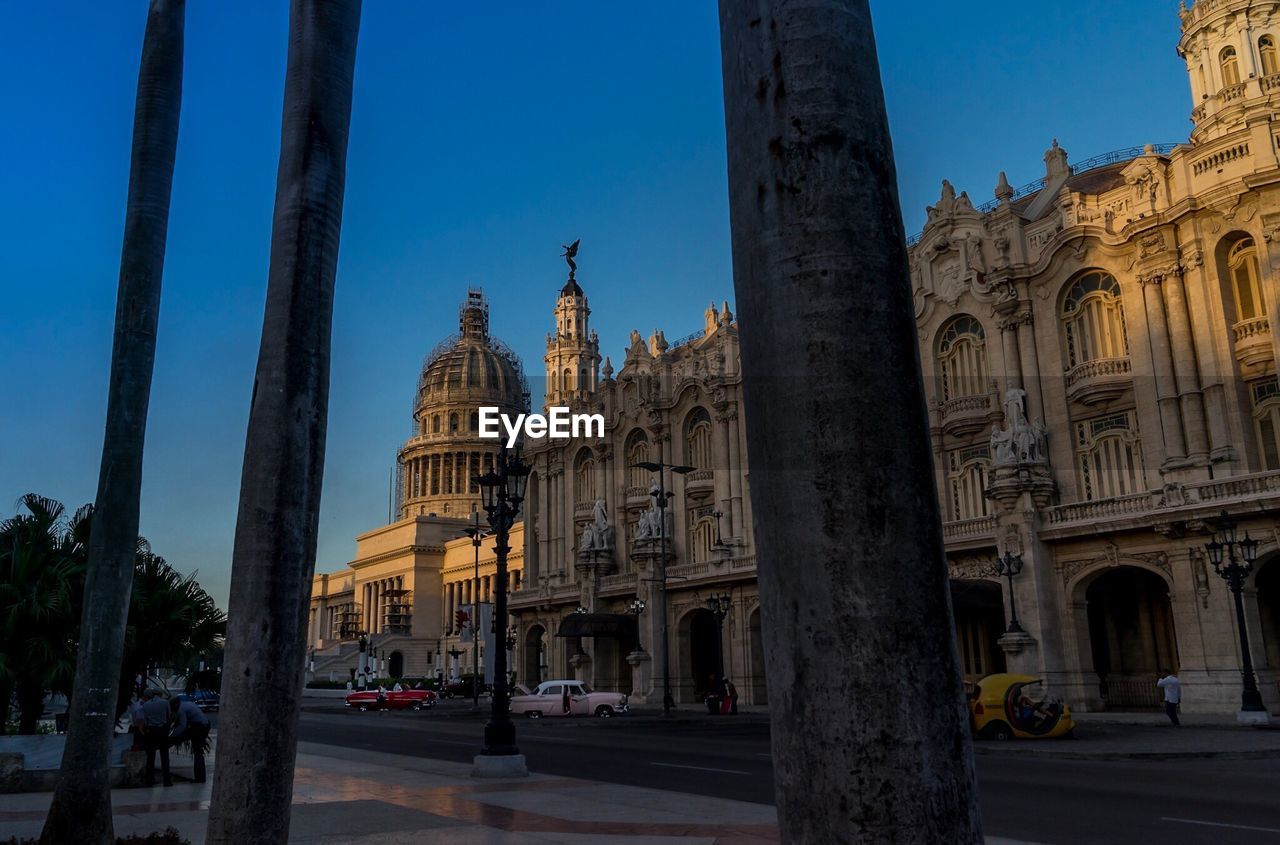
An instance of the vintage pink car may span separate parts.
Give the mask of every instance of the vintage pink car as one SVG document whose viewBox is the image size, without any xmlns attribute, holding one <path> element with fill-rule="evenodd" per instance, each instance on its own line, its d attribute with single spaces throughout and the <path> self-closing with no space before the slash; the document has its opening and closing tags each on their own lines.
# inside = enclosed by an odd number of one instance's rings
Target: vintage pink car
<svg viewBox="0 0 1280 845">
<path fill-rule="evenodd" d="M 509 710 L 514 715 L 523 715 L 530 719 L 545 716 L 557 716 L 580 715 L 607 718 L 628 712 L 628 700 L 626 694 L 595 691 L 585 682 L 570 679 L 545 681 L 532 691 L 519 683 L 514 687 Z"/>
<path fill-rule="evenodd" d="M 409 689 L 401 691 L 387 691 L 380 696 L 379 690 L 370 690 L 354 692 L 345 697 L 346 706 L 362 711 L 373 710 L 400 710 L 404 709 L 421 710 L 431 708 L 436 704 L 437 695 L 434 691 L 428 690 Z"/>
</svg>

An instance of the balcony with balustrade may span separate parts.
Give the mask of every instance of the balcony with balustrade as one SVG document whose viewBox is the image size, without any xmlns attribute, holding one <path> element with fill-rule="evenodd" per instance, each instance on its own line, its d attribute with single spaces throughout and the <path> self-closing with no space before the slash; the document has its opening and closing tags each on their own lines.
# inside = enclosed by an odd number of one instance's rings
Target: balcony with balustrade
<svg viewBox="0 0 1280 845">
<path fill-rule="evenodd" d="M 1235 354 L 1244 377 L 1264 374 L 1270 369 L 1274 359 L 1274 349 L 1269 319 L 1266 315 L 1234 323 L 1232 328 Z"/>
<path fill-rule="evenodd" d="M 1098 404 L 1112 401 L 1120 397 L 1131 386 L 1132 370 L 1129 357 L 1111 357 L 1109 358 L 1096 358 L 1079 364 L 1069 369 L 1065 375 L 1065 385 L 1068 400 L 1088 405 Z"/>
<path fill-rule="evenodd" d="M 952 397 L 939 405 L 939 419 L 944 435 L 961 436 L 973 433 L 987 427 L 993 420 L 992 414 L 995 407 L 990 394 Z"/>
</svg>

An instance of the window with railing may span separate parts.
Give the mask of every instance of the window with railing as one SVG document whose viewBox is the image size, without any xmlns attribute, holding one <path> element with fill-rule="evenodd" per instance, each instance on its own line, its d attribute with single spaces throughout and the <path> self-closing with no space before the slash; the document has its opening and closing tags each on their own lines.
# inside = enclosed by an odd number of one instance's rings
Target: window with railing
<svg viewBox="0 0 1280 845">
<path fill-rule="evenodd" d="M 647 470 L 634 466 L 637 464 L 649 461 L 649 447 L 645 433 L 637 429 L 628 437 L 626 453 L 628 469 L 627 473 L 628 487 L 637 488 L 648 488 L 651 482 L 651 473 Z"/>
<path fill-rule="evenodd" d="M 1132 494 L 1145 489 L 1141 447 L 1137 426 L 1136 414 L 1132 411 L 1126 411 L 1076 422 L 1076 441 L 1077 463 L 1083 500 L 1097 500 Z"/>
<path fill-rule="evenodd" d="M 1064 328 L 1069 368 L 1098 359 L 1128 357 L 1129 349 L 1120 286 L 1112 274 L 1094 270 L 1078 278 L 1068 289 L 1061 313 Z"/>
<path fill-rule="evenodd" d="M 968 315 L 959 315 L 946 324 L 939 337 L 937 356 L 941 381 L 943 401 L 958 397 L 981 395 L 985 390 L 985 384 L 987 367 L 985 355 L 985 334 L 980 322 Z"/>
<path fill-rule="evenodd" d="M 948 519 L 956 521 L 980 518 L 990 514 L 990 504 L 985 494 L 990 463 L 990 453 L 988 445 L 981 445 L 947 452 L 948 474 Z"/>
<path fill-rule="evenodd" d="M 1280 73 L 1280 53 L 1278 53 L 1275 38 L 1270 35 L 1263 35 L 1258 42 L 1258 49 L 1262 72 L 1263 76 L 1268 76 Z"/>
<path fill-rule="evenodd" d="M 591 449 L 584 449 L 578 454 L 575 471 L 575 502 L 594 502 L 597 495 L 595 488 L 595 465 Z"/>
<path fill-rule="evenodd" d="M 1259 455 L 1263 464 L 1263 469 L 1268 471 L 1280 469 L 1280 382 L 1274 377 L 1251 384 L 1251 392 L 1253 400 L 1255 429 L 1259 448 Z"/>
<path fill-rule="evenodd" d="M 703 506 L 689 509 L 687 522 L 689 543 L 689 558 L 691 562 L 703 562 L 712 560 L 715 554 L 716 519 L 713 515 L 714 506 Z"/>
<path fill-rule="evenodd" d="M 1241 82 L 1237 53 L 1234 47 L 1228 46 L 1220 52 L 1219 59 L 1223 88 L 1237 85 Z"/>
<path fill-rule="evenodd" d="M 1234 245 L 1228 254 L 1227 263 L 1237 307 L 1237 321 L 1242 322 L 1266 315 L 1266 306 L 1260 285 L 1260 275 L 1256 247 L 1252 238 L 1244 238 Z"/>
<path fill-rule="evenodd" d="M 686 463 L 701 469 L 712 468 L 712 425 L 710 416 L 704 408 L 699 407 L 687 418 L 686 425 L 685 439 L 687 458 Z"/>
</svg>

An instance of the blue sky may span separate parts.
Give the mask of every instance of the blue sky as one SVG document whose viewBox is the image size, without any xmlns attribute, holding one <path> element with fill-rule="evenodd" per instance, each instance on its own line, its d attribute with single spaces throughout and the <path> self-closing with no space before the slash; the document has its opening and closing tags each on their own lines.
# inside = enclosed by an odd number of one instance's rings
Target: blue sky
<svg viewBox="0 0 1280 845">
<path fill-rule="evenodd" d="M 492 298 L 493 331 L 518 351 L 537 390 L 552 301 L 564 277 L 559 245 L 581 237 L 580 273 L 605 350 L 619 359 L 630 329 L 662 328 L 670 340 L 698 329 L 708 300 L 732 299 L 718 30 L 711 0 L 443 3 L 367 0 L 360 39 L 335 320 L 329 438 L 318 558 L 321 569 L 339 567 L 353 555 L 355 535 L 386 520 L 388 476 L 398 444 L 407 435 L 416 374 L 428 349 L 456 328 L 457 306 L 468 284 L 481 285 Z M 11 3 L 0 10 L 0 77 L 6 114 L 0 145 L 4 172 L 0 274 L 0 518 L 12 513 L 18 496 L 33 490 L 75 506 L 93 499 L 100 453 L 136 75 L 146 2 Z M 182 571 L 196 570 L 218 601 L 225 601 L 248 402 L 262 318 L 287 32 L 286 0 L 192 0 L 188 12 L 185 92 L 145 467 L 141 531 Z M 1191 103 L 1184 70 L 1175 53 L 1178 25 L 1175 0 L 950 3 L 873 3 L 907 230 L 916 231 L 944 176 L 979 202 L 989 199 L 1001 168 L 1016 186 L 1043 174 L 1042 153 L 1055 135 L 1076 161 L 1119 147 L 1185 140 Z"/>
</svg>

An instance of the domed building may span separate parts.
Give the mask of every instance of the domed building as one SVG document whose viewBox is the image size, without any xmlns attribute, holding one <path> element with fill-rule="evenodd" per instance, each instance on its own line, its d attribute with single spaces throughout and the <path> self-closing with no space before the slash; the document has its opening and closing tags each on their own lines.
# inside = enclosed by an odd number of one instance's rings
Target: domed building
<svg viewBox="0 0 1280 845">
<path fill-rule="evenodd" d="M 396 511 L 401 519 L 422 515 L 467 517 L 480 506 L 480 493 L 474 477 L 492 470 L 501 441 L 479 438 L 478 407 L 497 406 L 503 413 L 513 415 L 527 412 L 529 400 L 527 383 L 517 356 L 504 344 L 489 334 L 489 306 L 480 289 L 471 289 L 460 307 L 459 333 L 443 340 L 427 355 L 418 383 L 413 413 L 414 434 L 398 452 L 399 502 Z"/>
</svg>

